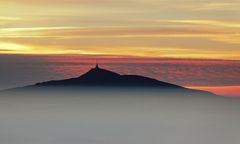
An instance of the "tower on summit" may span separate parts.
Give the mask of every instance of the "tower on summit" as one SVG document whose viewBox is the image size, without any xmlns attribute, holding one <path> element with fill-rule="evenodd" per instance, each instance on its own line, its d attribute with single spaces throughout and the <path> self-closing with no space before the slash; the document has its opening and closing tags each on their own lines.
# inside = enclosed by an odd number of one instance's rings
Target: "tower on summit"
<svg viewBox="0 0 240 144">
<path fill-rule="evenodd" d="M 98 59 L 96 59 L 96 64 L 95 69 L 99 69 Z"/>
</svg>

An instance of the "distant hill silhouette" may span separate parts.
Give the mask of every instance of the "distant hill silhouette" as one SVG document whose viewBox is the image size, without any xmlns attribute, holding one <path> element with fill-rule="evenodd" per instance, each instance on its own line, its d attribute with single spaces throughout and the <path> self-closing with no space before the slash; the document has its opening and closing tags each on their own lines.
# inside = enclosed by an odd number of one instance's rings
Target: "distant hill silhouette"
<svg viewBox="0 0 240 144">
<path fill-rule="evenodd" d="M 38 90 L 53 89 L 59 91 L 63 89 L 64 88 L 68 89 L 69 88 L 74 88 L 74 90 L 84 90 L 81 88 L 100 88 L 106 90 L 111 90 L 111 88 L 116 88 L 133 89 L 137 88 L 139 89 L 150 88 L 156 90 L 160 90 L 160 92 L 165 93 L 171 93 L 175 92 L 179 93 L 212 95 L 214 95 L 212 93 L 204 91 L 185 88 L 184 87 L 169 83 L 160 81 L 155 79 L 137 75 L 121 75 L 119 74 L 105 69 L 99 68 L 99 67 L 97 63 L 96 67 L 91 69 L 87 72 L 79 77 L 75 78 L 68 79 L 62 80 L 56 80 L 39 83 L 33 85 L 20 88 L 11 89 L 10 91 L 13 90 Z"/>
<path fill-rule="evenodd" d="M 99 68 L 97 64 L 96 67 L 91 69 L 91 70 L 79 77 L 64 80 L 50 81 L 36 84 L 35 87 L 46 86 L 106 86 L 133 87 L 155 87 L 174 88 L 182 88 L 182 87 L 172 84 L 160 81 L 150 78 L 142 76 L 134 75 L 121 75 L 117 73 L 105 69 Z"/>
<path fill-rule="evenodd" d="M 162 91 L 169 92 L 173 90 L 175 91 L 187 93 L 198 93 L 211 94 L 208 92 L 198 90 L 194 90 L 185 88 L 184 87 L 169 83 L 160 81 L 155 79 L 137 75 L 121 75 L 117 73 L 104 69 L 100 68 L 97 63 L 96 67 L 91 69 L 87 72 L 79 77 L 75 78 L 68 79 L 62 80 L 55 80 L 46 82 L 38 83 L 34 85 L 25 87 L 26 88 L 50 88 L 55 87 L 68 88 L 75 87 L 73 88 L 80 87 L 97 87 L 126 88 L 148 88 L 161 89 Z"/>
</svg>

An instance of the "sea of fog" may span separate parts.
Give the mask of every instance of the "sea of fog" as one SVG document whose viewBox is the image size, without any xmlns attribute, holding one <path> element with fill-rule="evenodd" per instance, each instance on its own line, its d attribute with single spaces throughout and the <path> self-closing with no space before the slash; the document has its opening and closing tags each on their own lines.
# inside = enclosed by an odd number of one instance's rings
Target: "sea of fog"
<svg viewBox="0 0 240 144">
<path fill-rule="evenodd" d="M 109 91 L 108 90 L 92 90 L 67 92 L 63 91 L 51 92 L 7 93 L 1 94 L 0 99 L 0 143 L 3 144 L 240 144 L 240 99 L 211 96 L 185 96 L 177 94 L 166 95 L 168 94 L 160 95 L 157 91 L 145 90 L 122 91 L 114 90 Z"/>
</svg>

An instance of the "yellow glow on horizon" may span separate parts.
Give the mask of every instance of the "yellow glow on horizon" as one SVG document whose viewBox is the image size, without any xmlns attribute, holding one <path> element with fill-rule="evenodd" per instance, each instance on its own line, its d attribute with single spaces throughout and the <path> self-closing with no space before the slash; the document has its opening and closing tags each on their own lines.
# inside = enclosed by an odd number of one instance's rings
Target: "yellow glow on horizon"
<svg viewBox="0 0 240 144">
<path fill-rule="evenodd" d="M 8 17 L 0 16 L 0 20 L 9 20 L 10 21 L 21 20 L 21 18 L 17 17 Z"/>
<path fill-rule="evenodd" d="M 27 46 L 22 45 L 13 43 L 1 43 L 0 41 L 0 53 L 16 53 L 14 52 L 19 53 L 24 53 L 28 52 L 32 50 L 33 49 Z"/>
<path fill-rule="evenodd" d="M 204 25 L 215 26 L 231 27 L 233 27 L 240 28 L 240 22 L 228 21 L 224 21 L 208 20 L 168 20 L 167 22 L 179 23 L 188 24 Z"/>
<path fill-rule="evenodd" d="M 48 46 L 47 48 L 36 46 L 13 44 L 15 43 L 0 43 L 0 54 L 28 54 L 33 55 L 38 54 L 36 55 L 47 54 L 54 55 L 58 54 L 63 55 L 71 54 L 78 55 L 97 55 L 123 57 L 133 57 L 154 58 L 159 58 L 163 57 L 174 58 L 194 58 L 199 59 L 197 58 L 204 59 L 219 59 L 220 56 L 223 59 L 236 60 L 240 60 L 240 57 L 236 57 L 233 53 L 226 51 L 216 53 L 215 51 L 205 51 L 202 53 L 198 53 L 200 52 L 196 49 L 179 48 L 167 47 L 163 48 L 137 47 L 100 47 L 92 48 L 86 47 L 88 48 L 74 49 L 69 49 L 66 47 L 54 47 Z M 240 49 L 238 52 L 240 53 Z"/>
</svg>

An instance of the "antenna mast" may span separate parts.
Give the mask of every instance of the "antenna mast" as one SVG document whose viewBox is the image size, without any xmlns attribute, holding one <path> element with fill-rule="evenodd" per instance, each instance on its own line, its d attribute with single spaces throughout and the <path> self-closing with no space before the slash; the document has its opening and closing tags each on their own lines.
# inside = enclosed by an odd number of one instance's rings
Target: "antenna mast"
<svg viewBox="0 0 240 144">
<path fill-rule="evenodd" d="M 94 68 L 99 69 L 98 59 L 96 59 L 96 67 Z"/>
</svg>

